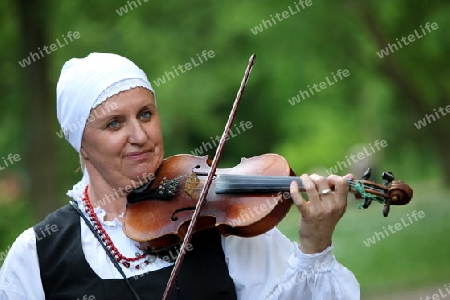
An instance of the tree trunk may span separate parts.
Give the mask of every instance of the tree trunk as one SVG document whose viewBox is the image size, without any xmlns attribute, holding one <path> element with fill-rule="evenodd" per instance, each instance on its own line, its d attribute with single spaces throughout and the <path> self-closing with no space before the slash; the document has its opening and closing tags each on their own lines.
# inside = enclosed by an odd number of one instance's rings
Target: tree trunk
<svg viewBox="0 0 450 300">
<path fill-rule="evenodd" d="M 22 121 L 25 125 L 26 139 L 25 161 L 29 178 L 29 185 L 26 193 L 36 218 L 41 219 L 58 206 L 58 184 L 55 142 L 56 134 L 53 126 L 55 118 L 55 102 L 53 94 L 49 92 L 48 73 L 50 59 L 43 50 L 43 46 L 49 45 L 47 37 L 48 3 L 44 0 L 37 1 L 17 0 L 21 36 L 20 40 L 22 44 L 20 46 L 22 59 L 30 56 L 30 52 L 34 53 L 34 62 L 32 58 L 30 65 L 23 67 L 21 79 L 23 92 L 23 99 L 27 103 L 25 112 L 21 115 Z"/>
</svg>

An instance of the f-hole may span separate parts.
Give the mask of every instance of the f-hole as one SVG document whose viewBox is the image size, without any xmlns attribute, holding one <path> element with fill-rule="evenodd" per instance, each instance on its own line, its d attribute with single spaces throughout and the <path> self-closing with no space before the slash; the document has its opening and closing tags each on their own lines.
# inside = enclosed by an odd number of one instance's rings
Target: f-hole
<svg viewBox="0 0 450 300">
<path fill-rule="evenodd" d="M 173 221 L 177 221 L 178 219 L 178 217 L 176 215 L 177 213 L 185 211 L 193 211 L 195 210 L 195 206 L 193 207 L 187 207 L 179 209 L 178 209 L 172 214 L 171 219 Z"/>
</svg>

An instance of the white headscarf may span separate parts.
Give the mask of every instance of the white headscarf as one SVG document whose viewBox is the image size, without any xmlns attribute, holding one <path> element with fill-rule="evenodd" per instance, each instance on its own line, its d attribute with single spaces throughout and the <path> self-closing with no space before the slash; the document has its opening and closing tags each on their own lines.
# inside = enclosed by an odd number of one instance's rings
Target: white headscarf
<svg viewBox="0 0 450 300">
<path fill-rule="evenodd" d="M 59 80 L 57 84 L 57 117 L 66 139 L 75 149 L 79 154 L 80 150 L 83 132 L 91 110 L 110 97 L 126 90 L 137 87 L 143 87 L 155 94 L 153 89 L 145 73 L 130 60 L 119 55 L 106 53 L 92 53 L 84 58 L 73 58 L 66 62 L 62 68 Z M 84 171 L 83 182 L 87 183 L 89 178 L 85 169 Z"/>
<path fill-rule="evenodd" d="M 106 53 L 91 53 L 87 57 L 79 59 L 75 58 L 69 60 L 63 66 L 57 86 L 57 117 L 66 138 L 76 151 L 80 152 L 82 136 L 90 111 L 100 104 L 108 98 L 122 91 L 128 90 L 135 87 L 143 87 L 149 90 L 154 94 L 154 91 L 144 72 L 131 61 L 126 58 L 119 55 Z"/>
</svg>

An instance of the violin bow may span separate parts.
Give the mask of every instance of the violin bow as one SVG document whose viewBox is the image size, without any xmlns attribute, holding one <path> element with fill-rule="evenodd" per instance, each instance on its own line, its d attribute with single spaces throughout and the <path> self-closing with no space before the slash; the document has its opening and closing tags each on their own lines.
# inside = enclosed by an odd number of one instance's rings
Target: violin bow
<svg viewBox="0 0 450 300">
<path fill-rule="evenodd" d="M 165 290 L 163 296 L 162 300 L 166 300 L 173 285 L 176 276 L 183 261 L 186 252 L 185 250 L 192 237 L 194 228 L 201 210 L 205 203 L 207 194 L 211 184 L 227 138 L 230 129 L 232 125 L 239 105 L 255 61 L 256 55 L 252 54 L 251 56 L 239 89 L 237 95 L 230 113 L 214 157 L 212 162 L 211 167 L 202 190 L 190 223 L 183 241 L 180 248 L 178 257 L 177 257 Z"/>
</svg>

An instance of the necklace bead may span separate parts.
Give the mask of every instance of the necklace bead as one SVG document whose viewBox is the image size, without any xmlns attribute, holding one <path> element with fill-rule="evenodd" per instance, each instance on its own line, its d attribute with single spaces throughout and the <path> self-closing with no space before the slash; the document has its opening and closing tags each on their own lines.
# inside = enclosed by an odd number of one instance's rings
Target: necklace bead
<svg viewBox="0 0 450 300">
<path fill-rule="evenodd" d="M 145 253 L 142 254 L 136 253 L 136 257 L 128 258 L 121 254 L 115 246 L 108 234 L 103 227 L 98 219 L 97 215 L 95 213 L 92 205 L 89 198 L 88 193 L 88 187 L 87 185 L 84 191 L 82 200 L 85 207 L 85 211 L 88 215 L 89 218 L 92 223 L 95 230 L 98 234 L 108 250 L 111 254 L 116 260 L 117 262 L 122 263 L 125 267 L 130 268 L 130 262 L 134 262 L 147 257 L 147 254 Z M 140 264 L 135 266 L 136 269 L 140 269 Z M 148 260 L 145 260 L 144 263 L 146 265 L 148 264 Z"/>
</svg>

